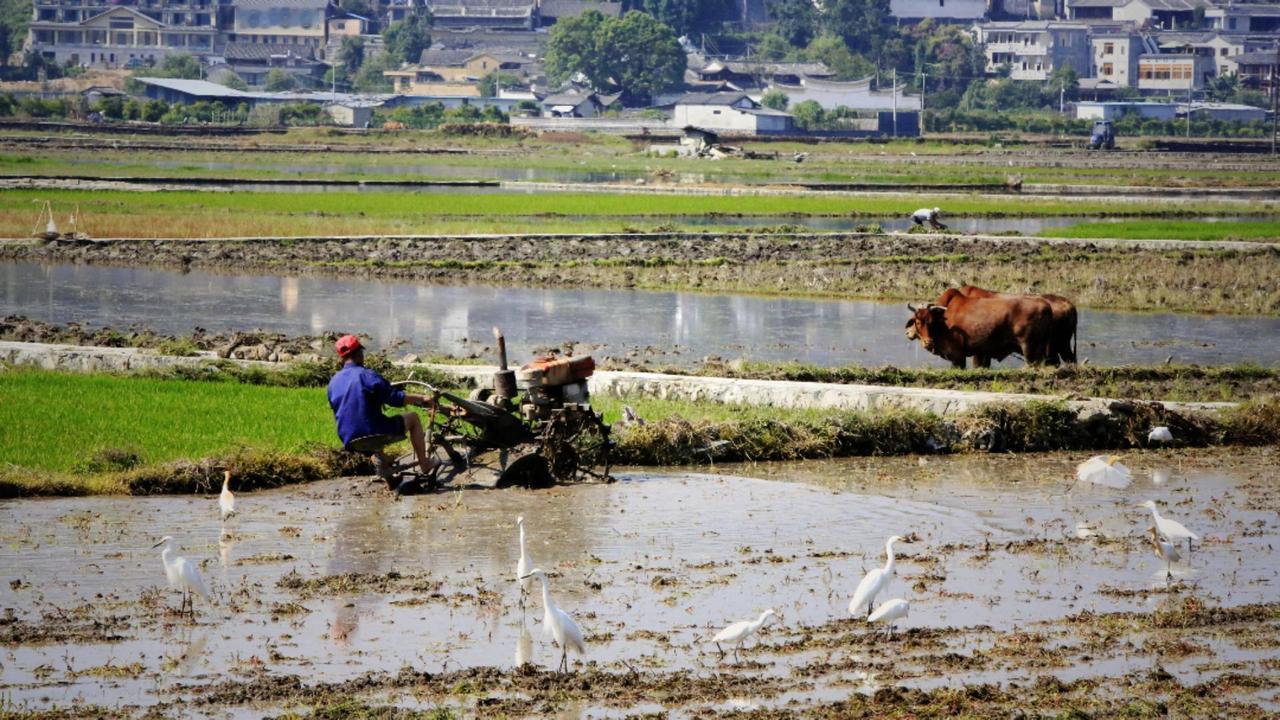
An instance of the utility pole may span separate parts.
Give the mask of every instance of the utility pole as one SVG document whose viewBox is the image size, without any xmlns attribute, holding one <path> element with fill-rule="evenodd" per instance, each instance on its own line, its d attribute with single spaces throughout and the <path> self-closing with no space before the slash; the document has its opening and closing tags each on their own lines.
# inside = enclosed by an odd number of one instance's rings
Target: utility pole
<svg viewBox="0 0 1280 720">
<path fill-rule="evenodd" d="M 1065 80 L 1060 80 L 1060 105 L 1059 110 L 1060 114 L 1065 115 Z"/>
<path fill-rule="evenodd" d="M 1192 106 L 1192 92 L 1190 88 L 1188 90 L 1186 124 L 1186 137 L 1190 138 L 1191 134 Z"/>
<path fill-rule="evenodd" d="M 1277 55 L 1276 62 L 1272 63 L 1270 74 L 1270 87 L 1272 104 L 1272 123 L 1271 152 L 1273 156 L 1277 154 L 1277 119 L 1280 114 L 1280 71 L 1280 48 L 1277 48 Z"/>
<path fill-rule="evenodd" d="M 922 139 L 925 134 L 925 115 L 927 87 L 927 73 L 922 70 L 921 75 L 921 104 L 919 120 L 919 135 Z"/>
<path fill-rule="evenodd" d="M 897 94 L 896 71 L 896 67 L 894 67 L 892 75 L 892 90 L 893 94 L 892 98 L 893 118 L 893 124 L 892 133 L 894 138 L 897 138 L 898 134 L 897 129 Z"/>
</svg>

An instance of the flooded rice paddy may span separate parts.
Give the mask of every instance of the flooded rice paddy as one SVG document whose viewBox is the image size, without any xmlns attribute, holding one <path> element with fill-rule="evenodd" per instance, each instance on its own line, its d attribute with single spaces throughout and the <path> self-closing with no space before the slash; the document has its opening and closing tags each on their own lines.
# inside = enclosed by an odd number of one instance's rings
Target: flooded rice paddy
<svg viewBox="0 0 1280 720">
<path fill-rule="evenodd" d="M 158 270 L 102 266 L 7 263 L 0 266 L 0 312 L 55 323 L 71 322 L 122 329 L 134 323 L 165 334 L 188 334 L 198 326 L 213 331 L 269 330 L 295 335 L 317 334 L 337 329 L 358 333 L 382 343 L 405 338 L 411 348 L 458 356 L 488 358 L 492 326 L 503 328 L 514 358 L 526 357 L 552 343 L 563 348 L 590 341 L 578 349 L 602 357 L 677 365 L 695 364 L 707 357 L 806 362 L 830 366 L 846 365 L 943 366 L 947 363 L 905 339 L 902 329 L 908 314 L 904 304 L 631 290 L 547 289 L 466 285 L 423 285 L 401 282 Z M 1272 339 L 1280 333 L 1280 318 L 1131 313 L 1081 311 L 1080 356 L 1096 364 L 1179 362 L 1205 364 L 1257 363 L 1270 366 L 1278 360 Z M 592 328 L 591 337 L 583 337 L 582 328 Z"/>
<path fill-rule="evenodd" d="M 90 704 L 141 712 L 147 707 L 187 716 L 252 717 L 322 700 L 331 692 L 377 705 L 456 707 L 467 713 L 578 718 L 668 711 L 687 718 L 746 712 L 768 718 L 872 698 L 885 710 L 909 694 L 983 685 L 990 697 L 1036 688 L 1091 703 L 1123 702 L 1129 692 L 1184 708 L 1206 701 L 1221 715 L 1258 718 L 1280 710 L 1276 543 L 1280 506 L 1274 491 L 1276 452 L 1268 449 L 1231 453 L 1146 452 L 1125 457 L 1137 480 L 1126 490 L 1069 485 L 1076 456 L 872 459 L 717 468 L 713 473 L 621 471 L 618 483 L 546 490 L 451 490 L 397 501 L 361 477 L 240 496 L 240 514 L 221 526 L 213 497 L 102 498 L 0 502 L 0 661 L 4 669 L 0 692 L 14 708 Z M 553 669 L 560 655 L 540 634 L 540 597 L 519 608 L 515 517 L 524 516 L 534 562 L 549 572 L 555 600 L 582 625 L 589 651 L 571 679 L 546 670 L 516 669 L 517 659 Z M 884 539 L 900 533 L 898 574 L 880 600 L 906 598 L 912 609 L 891 640 L 848 615 L 848 600 L 864 571 L 883 562 Z M 167 589 L 155 540 L 170 533 L 210 583 L 217 606 L 196 600 L 196 623 L 177 618 L 178 592 Z M 1151 516 L 1134 505 L 1148 498 L 1201 535 L 1194 551 L 1173 567 L 1173 583 L 1143 538 Z M 719 628 L 771 606 L 783 617 L 746 644 L 739 660 L 720 659 L 709 639 Z"/>
</svg>

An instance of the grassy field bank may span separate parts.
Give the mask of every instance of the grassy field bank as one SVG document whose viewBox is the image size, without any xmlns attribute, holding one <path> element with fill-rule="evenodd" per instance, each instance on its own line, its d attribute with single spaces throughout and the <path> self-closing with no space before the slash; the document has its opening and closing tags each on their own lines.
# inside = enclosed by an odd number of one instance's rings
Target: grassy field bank
<svg viewBox="0 0 1280 720">
<path fill-rule="evenodd" d="M 490 145 L 465 144 L 456 136 L 419 136 L 432 141 L 430 146 L 468 152 L 423 154 L 396 142 L 395 136 L 381 135 L 386 144 L 368 143 L 380 151 L 366 154 L 349 152 L 349 143 L 291 134 L 262 139 L 260 145 L 314 144 L 316 148 L 282 152 L 253 152 L 251 140 L 238 141 L 245 150 L 235 155 L 204 149 L 195 141 L 187 149 L 137 148 L 120 149 L 101 141 L 89 147 L 28 147 L 15 142 L 0 153 L 0 176 L 151 177 L 248 179 L 326 178 L 336 180 L 377 178 L 387 180 L 525 178 L 546 181 L 605 178 L 623 181 L 638 178 L 714 184 L 763 184 L 773 182 L 847 182 L 901 184 L 1003 183 L 1015 178 L 1027 183 L 1172 187 L 1252 187 L 1280 185 L 1280 176 L 1269 170 L 1264 159 L 1247 156 L 1173 156 L 1157 153 L 1123 155 L 1124 160 L 1062 148 L 1015 149 L 905 142 L 882 144 L 854 143 L 746 143 L 745 147 L 766 159 L 727 158 L 716 160 L 665 157 L 649 152 L 649 143 L 596 135 L 550 133 L 538 138 L 495 139 Z M 804 163 L 793 162 L 795 153 L 805 153 Z"/>
<path fill-rule="evenodd" d="M 218 467 L 234 467 L 240 488 L 248 489 L 369 471 L 362 459 L 337 451 L 331 416 L 321 388 L 178 379 L 172 377 L 58 373 L 31 369 L 6 369 L 0 376 L 0 496 L 112 493 L 205 492 L 217 486 Z M 1059 403 L 988 406 L 948 420 L 922 412 L 863 413 L 779 410 L 708 403 L 598 397 L 595 403 L 611 423 L 619 418 L 623 404 L 631 404 L 649 423 L 619 430 L 616 460 L 622 464 L 657 465 L 931 452 L 940 446 L 956 450 L 1029 451 L 1142 446 L 1151 424 L 1171 425 L 1181 445 L 1280 442 L 1280 399 L 1257 400 L 1220 418 L 1180 415 L 1142 404 L 1123 414 L 1083 421 Z"/>
<path fill-rule="evenodd" d="M 0 236 L 25 237 L 31 233 L 39 202 L 51 202 L 60 221 L 78 208 L 82 227 L 95 237 L 161 237 L 188 238 L 243 236 L 279 237 L 390 234 L 443 234 L 619 231 L 663 225 L 681 226 L 682 217 L 731 228 L 737 216 L 904 217 L 924 202 L 918 194 L 859 196 L 708 196 L 584 193 L 519 194 L 513 193 L 304 192 L 300 193 L 184 191 L 139 192 L 122 190 L 8 190 L 0 194 Z M 991 217 L 1057 216 L 1191 218 L 1200 215 L 1261 216 L 1280 213 L 1280 202 L 1262 201 L 1246 204 L 1201 200 L 1153 200 L 1128 204 L 1103 198 L 1069 199 L 969 196 L 925 201 L 943 206 L 946 216 Z M 1232 232 L 1231 223 L 1193 223 L 1201 233 Z M 1257 223 L 1249 236 L 1280 235 L 1274 221 Z M 1160 227 L 1144 220 L 1136 228 Z M 1129 230 L 1121 224 L 1119 237 Z"/>
</svg>

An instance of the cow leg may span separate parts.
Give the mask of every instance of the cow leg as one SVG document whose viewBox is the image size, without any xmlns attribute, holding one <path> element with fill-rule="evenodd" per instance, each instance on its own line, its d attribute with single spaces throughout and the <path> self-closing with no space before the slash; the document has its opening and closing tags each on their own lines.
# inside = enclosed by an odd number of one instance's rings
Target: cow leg
<svg viewBox="0 0 1280 720">
<path fill-rule="evenodd" d="M 974 357 L 974 367 L 988 369 L 991 367 L 991 357 L 980 355 Z"/>
<path fill-rule="evenodd" d="M 967 364 L 967 358 L 963 356 L 952 360 L 953 367 L 957 369 L 965 369 Z"/>
</svg>

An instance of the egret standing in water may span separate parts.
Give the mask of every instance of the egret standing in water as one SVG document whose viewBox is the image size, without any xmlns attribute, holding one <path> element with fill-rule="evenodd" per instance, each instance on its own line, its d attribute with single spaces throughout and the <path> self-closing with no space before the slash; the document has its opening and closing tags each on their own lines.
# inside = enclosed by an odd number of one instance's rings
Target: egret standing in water
<svg viewBox="0 0 1280 720">
<path fill-rule="evenodd" d="M 876 596 L 888 586 L 895 569 L 895 557 L 893 549 L 893 544 L 904 539 L 900 536 L 895 535 L 888 539 L 885 546 L 887 561 L 883 567 L 873 569 L 866 574 L 857 587 L 849 606 L 849 612 L 853 615 L 859 615 L 864 607 L 870 617 L 872 605 Z"/>
<path fill-rule="evenodd" d="M 893 632 L 893 623 L 898 619 L 907 617 L 909 612 L 909 603 L 904 599 L 899 598 L 887 601 L 878 607 L 868 618 L 868 623 L 885 622 L 888 626 L 888 634 L 891 639 Z"/>
<path fill-rule="evenodd" d="M 232 474 L 230 470 L 224 470 L 224 479 L 219 497 L 219 506 L 222 520 L 224 523 L 227 519 L 236 514 L 235 503 L 235 497 L 229 486 Z"/>
<path fill-rule="evenodd" d="M 1148 441 L 1154 443 L 1168 443 L 1173 441 L 1173 437 L 1170 429 L 1166 426 L 1156 426 L 1148 433 Z"/>
<path fill-rule="evenodd" d="M 171 586 L 179 587 L 183 592 L 183 603 L 180 611 L 180 615 L 186 611 L 189 603 L 191 616 L 193 620 L 195 615 L 192 594 L 198 594 L 207 602 L 211 602 L 210 594 L 197 567 L 185 558 L 174 554 L 171 536 L 165 536 L 157 543 L 152 548 L 164 546 L 161 555 L 167 577 Z"/>
<path fill-rule="evenodd" d="M 1155 554 L 1166 562 L 1166 585 L 1172 580 L 1171 564 L 1178 561 L 1182 558 L 1177 549 L 1176 545 L 1164 538 L 1159 532 L 1156 526 L 1152 525 L 1149 530 Z"/>
<path fill-rule="evenodd" d="M 1177 542 L 1183 539 L 1187 540 L 1188 551 L 1191 552 L 1191 543 L 1193 539 L 1198 540 L 1199 536 L 1189 530 L 1179 522 L 1163 517 L 1159 514 L 1156 503 L 1152 500 L 1147 500 L 1139 505 L 1150 510 L 1159 533 L 1171 542 Z"/>
<path fill-rule="evenodd" d="M 559 670 L 567 673 L 568 665 L 568 649 L 573 648 L 580 656 L 585 654 L 586 648 L 584 639 L 580 629 L 569 615 L 554 604 L 549 591 L 548 581 L 544 572 L 536 568 L 521 578 L 536 578 L 541 581 L 544 610 L 543 625 L 544 636 L 549 632 L 562 651 Z"/>
<path fill-rule="evenodd" d="M 526 549 L 526 541 L 523 517 L 519 516 L 516 521 L 519 531 L 519 557 L 517 565 L 516 577 L 520 587 L 520 604 L 523 609 L 525 603 L 525 599 L 531 588 L 533 582 L 529 577 L 533 567 L 533 562 Z"/>
<path fill-rule="evenodd" d="M 771 608 L 762 612 L 760 616 L 754 621 L 746 620 L 733 623 L 716 634 L 713 639 L 722 660 L 726 652 L 721 648 L 721 643 L 732 645 L 735 663 L 739 661 L 738 654 L 739 649 L 746 639 L 758 631 L 770 617 L 778 616 L 776 611 Z"/>
</svg>

